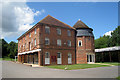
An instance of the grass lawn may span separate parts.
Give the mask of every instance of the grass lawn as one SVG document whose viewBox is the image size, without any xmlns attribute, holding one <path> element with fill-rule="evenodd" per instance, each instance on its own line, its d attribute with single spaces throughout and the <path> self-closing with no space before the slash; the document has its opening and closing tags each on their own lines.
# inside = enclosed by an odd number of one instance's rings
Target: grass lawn
<svg viewBox="0 0 120 80">
<path fill-rule="evenodd" d="M 69 70 L 82 69 L 90 68 L 103 67 L 108 67 L 110 65 L 106 65 L 94 64 L 76 64 L 72 65 L 59 65 L 47 66 L 45 67 L 51 68 L 60 69 Z M 66 68 L 68 69 L 65 69 Z"/>
<path fill-rule="evenodd" d="M 118 79 L 119 80 L 120 80 L 120 76 L 116 78 Z"/>
<path fill-rule="evenodd" d="M 116 62 L 104 62 L 101 64 L 108 64 L 118 66 L 120 66 L 120 63 Z"/>
</svg>

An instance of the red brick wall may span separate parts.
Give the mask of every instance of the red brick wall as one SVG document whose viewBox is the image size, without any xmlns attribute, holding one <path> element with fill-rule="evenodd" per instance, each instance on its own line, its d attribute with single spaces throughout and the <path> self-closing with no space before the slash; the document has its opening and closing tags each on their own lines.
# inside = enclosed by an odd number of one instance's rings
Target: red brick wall
<svg viewBox="0 0 120 80">
<path fill-rule="evenodd" d="M 94 37 L 89 37 L 84 36 L 80 37 L 76 37 L 76 63 L 78 64 L 83 63 L 87 63 L 87 53 L 94 53 Z M 78 47 L 78 41 L 81 40 L 82 40 L 82 46 Z"/>
</svg>

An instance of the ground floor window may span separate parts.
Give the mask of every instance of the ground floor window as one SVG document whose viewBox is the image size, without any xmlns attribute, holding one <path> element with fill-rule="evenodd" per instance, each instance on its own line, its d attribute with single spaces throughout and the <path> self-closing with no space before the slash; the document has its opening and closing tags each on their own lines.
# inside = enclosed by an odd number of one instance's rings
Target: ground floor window
<svg viewBox="0 0 120 80">
<path fill-rule="evenodd" d="M 87 60 L 88 64 L 90 62 L 95 62 L 95 55 L 93 54 L 88 54 L 87 56 Z"/>
<path fill-rule="evenodd" d="M 68 53 L 68 64 L 72 64 L 72 54 L 70 53 Z"/>
<path fill-rule="evenodd" d="M 45 64 L 50 64 L 50 54 L 51 53 L 47 52 L 45 54 Z"/>
<path fill-rule="evenodd" d="M 61 64 L 62 62 L 61 57 L 61 53 L 59 51 L 57 54 L 57 64 Z"/>
</svg>

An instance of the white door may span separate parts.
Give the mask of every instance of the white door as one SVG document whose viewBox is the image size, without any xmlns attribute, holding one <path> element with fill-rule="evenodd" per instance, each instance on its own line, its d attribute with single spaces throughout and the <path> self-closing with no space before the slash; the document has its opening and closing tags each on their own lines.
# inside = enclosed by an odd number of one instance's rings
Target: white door
<svg viewBox="0 0 120 80">
<path fill-rule="evenodd" d="M 87 62 L 90 63 L 94 63 L 95 56 L 93 55 L 87 55 Z"/>
<path fill-rule="evenodd" d="M 68 64 L 72 64 L 72 54 L 70 53 L 68 53 Z"/>
<path fill-rule="evenodd" d="M 57 64 L 61 64 L 62 63 L 61 58 L 61 53 L 59 51 L 57 54 Z"/>
<path fill-rule="evenodd" d="M 45 64 L 50 64 L 50 54 L 51 53 L 47 52 L 45 54 Z"/>
</svg>

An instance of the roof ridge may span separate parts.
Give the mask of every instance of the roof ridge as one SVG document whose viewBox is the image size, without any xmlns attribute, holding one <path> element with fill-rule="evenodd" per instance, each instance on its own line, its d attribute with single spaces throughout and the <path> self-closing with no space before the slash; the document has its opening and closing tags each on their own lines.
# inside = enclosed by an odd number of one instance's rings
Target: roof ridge
<svg viewBox="0 0 120 80">
<path fill-rule="evenodd" d="M 64 24 L 70 28 L 74 29 L 74 28 L 63 22 L 50 15 L 47 15 L 45 18 L 38 22 L 41 22 L 49 16 L 50 17 L 51 17 L 56 20 Z"/>
</svg>

